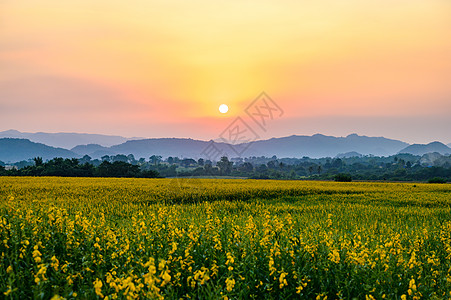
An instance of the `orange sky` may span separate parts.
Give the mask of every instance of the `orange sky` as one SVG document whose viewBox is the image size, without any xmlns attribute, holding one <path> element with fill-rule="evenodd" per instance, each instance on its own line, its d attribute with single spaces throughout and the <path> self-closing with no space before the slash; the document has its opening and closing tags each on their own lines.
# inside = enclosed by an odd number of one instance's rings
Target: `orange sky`
<svg viewBox="0 0 451 300">
<path fill-rule="evenodd" d="M 283 116 L 269 124 L 266 132 L 258 132 L 262 138 L 300 134 L 320 133 L 341 136 L 354 133 L 395 138 L 410 142 L 451 141 L 451 2 L 447 0 L 374 1 L 294 0 L 266 1 L 167 1 L 109 1 L 3 0 L 0 4 L 0 130 L 85 132 L 147 137 L 188 137 L 214 140 L 236 116 L 246 117 L 244 110 L 261 91 L 266 91 L 284 111 Z M 229 114 L 221 115 L 217 109 L 222 102 L 230 106 Z"/>
</svg>

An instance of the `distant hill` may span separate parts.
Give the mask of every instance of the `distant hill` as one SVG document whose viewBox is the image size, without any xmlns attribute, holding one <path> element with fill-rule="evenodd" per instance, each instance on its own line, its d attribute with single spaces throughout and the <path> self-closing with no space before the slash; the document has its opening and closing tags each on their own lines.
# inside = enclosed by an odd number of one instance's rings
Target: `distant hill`
<svg viewBox="0 0 451 300">
<path fill-rule="evenodd" d="M 363 155 L 357 152 L 353 151 L 350 152 L 342 153 L 336 155 L 336 158 L 345 158 L 358 157 L 362 157 Z"/>
<path fill-rule="evenodd" d="M 273 138 L 268 140 L 258 141 L 254 142 L 249 148 L 249 152 L 256 156 L 262 155 L 267 156 L 271 156 L 275 154 L 279 157 L 300 157 L 307 156 L 312 158 L 327 157 L 334 157 L 338 154 L 354 151 L 364 155 L 387 156 L 394 154 L 408 145 L 407 143 L 382 137 L 374 137 L 360 136 L 356 134 L 352 134 L 345 137 L 339 137 L 327 136 L 319 134 L 311 136 L 299 136 L 295 135 L 281 138 Z M 249 156 L 246 151 L 245 156 Z"/>
<path fill-rule="evenodd" d="M 442 155 L 440 153 L 434 152 L 432 153 L 428 153 L 423 155 L 420 160 L 420 164 L 424 166 L 430 166 L 451 167 L 451 157 Z"/>
<path fill-rule="evenodd" d="M 428 153 L 432 153 L 436 152 L 441 154 L 443 155 L 447 154 L 451 154 L 451 148 L 440 142 L 431 142 L 433 143 L 425 144 L 414 144 L 407 147 L 399 151 L 399 153 L 407 153 L 415 155 L 419 155 L 421 156 Z"/>
<path fill-rule="evenodd" d="M 45 144 L 54 147 L 59 147 L 67 149 L 70 149 L 78 145 L 91 144 L 95 143 L 107 147 L 118 144 L 123 143 L 134 138 L 127 138 L 120 136 L 115 136 L 95 134 L 75 133 L 46 133 L 42 132 L 34 133 L 28 133 L 22 132 L 15 130 L 8 130 L 6 131 L 0 132 L 0 138 L 18 138 L 27 139 L 33 142 Z"/>
<path fill-rule="evenodd" d="M 159 138 L 157 139 L 151 139 L 128 141 L 122 144 L 110 147 L 109 149 L 117 153 L 132 154 L 137 158 L 143 157 L 148 158 L 152 155 L 160 155 L 164 157 L 173 156 L 188 158 L 198 158 L 203 156 L 201 153 L 207 148 L 210 142 L 190 139 L 172 138 Z M 215 146 L 223 152 L 228 146 L 227 144 L 215 142 Z"/>
<path fill-rule="evenodd" d="M 81 156 L 88 155 L 92 158 L 100 158 L 106 155 L 110 155 L 108 156 L 119 154 L 112 150 L 111 151 L 109 147 L 105 147 L 97 144 L 90 144 L 86 145 L 80 145 L 75 147 L 71 149 L 71 151 L 80 155 Z"/>
<path fill-rule="evenodd" d="M 71 149 L 71 151 L 80 155 L 90 154 L 103 151 L 108 151 L 108 147 L 105 147 L 98 144 L 88 144 L 86 145 L 79 145 Z"/>
<path fill-rule="evenodd" d="M 71 151 L 65 149 L 52 147 L 39 143 L 35 143 L 30 141 L 26 139 L 6 138 L 0 138 L 0 160 L 6 162 L 14 162 L 31 159 L 38 156 L 43 158 L 44 160 L 51 159 L 55 157 L 60 157 L 67 158 L 76 157 L 77 155 Z"/>
<path fill-rule="evenodd" d="M 301 157 L 306 156 L 314 158 L 323 157 L 334 157 L 340 153 L 355 152 L 357 156 L 371 154 L 377 156 L 386 156 L 395 154 L 401 149 L 405 148 L 408 144 L 400 141 L 388 139 L 381 137 L 373 137 L 359 136 L 355 134 L 344 137 L 334 137 L 317 134 L 312 136 L 292 136 L 258 141 L 231 146 L 225 143 L 214 142 L 214 147 L 222 153 L 226 154 L 230 157 L 271 156 L 275 155 L 279 157 Z M 172 156 L 196 158 L 203 157 L 208 159 L 207 155 L 203 154 L 211 142 L 190 139 L 170 138 L 160 138 L 156 139 L 149 139 L 128 141 L 121 144 L 106 148 L 92 145 L 79 146 L 71 150 L 81 155 L 87 154 L 93 157 L 99 157 L 99 155 L 104 153 L 125 154 L 132 154 L 137 158 L 143 157 L 147 159 L 150 155 L 160 155 L 164 157 Z"/>
<path fill-rule="evenodd" d="M 285 137 L 256 141 L 252 143 L 245 143 L 232 146 L 226 143 L 197 140 L 185 138 L 160 138 L 133 140 L 126 141 L 112 146 L 106 146 L 99 143 L 86 143 L 71 147 L 71 151 L 61 152 L 61 148 L 56 152 L 55 148 L 47 146 L 47 152 L 42 149 L 37 152 L 37 143 L 30 142 L 26 144 L 22 139 L 23 150 L 12 144 L 0 146 L 4 155 L 0 155 L 0 160 L 7 161 L 21 160 L 39 156 L 46 158 L 52 158 L 56 156 L 69 157 L 81 157 L 87 154 L 93 158 L 100 158 L 105 155 L 127 154 L 133 154 L 136 159 L 143 158 L 147 160 L 153 155 L 159 155 L 165 158 L 169 156 L 184 158 L 198 158 L 217 159 L 224 154 L 231 158 L 238 157 L 264 156 L 269 157 L 275 155 L 280 158 L 286 157 L 299 158 L 306 156 L 313 158 L 328 157 L 334 157 L 338 155 L 355 156 L 363 155 L 386 156 L 393 155 L 407 149 L 408 144 L 401 141 L 379 137 L 370 137 L 353 134 L 343 137 L 336 137 L 317 134 L 311 136 L 302 136 L 296 135 Z M 206 154 L 210 150 L 219 150 L 219 154 L 213 157 Z M 89 135 L 90 140 L 97 135 Z M 81 137 L 76 134 L 76 139 Z M 214 149 L 207 149 L 213 146 Z"/>
</svg>

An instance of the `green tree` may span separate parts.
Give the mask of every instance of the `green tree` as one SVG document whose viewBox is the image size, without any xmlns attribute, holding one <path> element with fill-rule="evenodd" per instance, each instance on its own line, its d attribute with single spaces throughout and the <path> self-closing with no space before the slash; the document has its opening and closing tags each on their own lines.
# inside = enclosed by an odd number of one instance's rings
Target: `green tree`
<svg viewBox="0 0 451 300">
<path fill-rule="evenodd" d="M 155 165 L 159 164 L 162 158 L 162 156 L 158 155 L 152 155 L 149 159 L 151 163 Z"/>
<path fill-rule="evenodd" d="M 37 157 L 33 158 L 33 159 L 35 163 L 35 166 L 38 167 L 43 165 L 43 161 L 42 157 Z"/>
<path fill-rule="evenodd" d="M 217 162 L 217 166 L 219 167 L 221 176 L 222 175 L 228 175 L 231 173 L 232 169 L 233 162 L 230 162 L 228 158 L 229 157 L 224 156 L 222 157 L 221 157 L 220 161 Z"/>
</svg>

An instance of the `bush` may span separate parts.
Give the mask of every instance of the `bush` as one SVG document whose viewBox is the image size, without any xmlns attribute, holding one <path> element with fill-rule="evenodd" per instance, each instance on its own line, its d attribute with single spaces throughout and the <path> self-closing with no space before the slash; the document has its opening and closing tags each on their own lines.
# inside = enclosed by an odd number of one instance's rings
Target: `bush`
<svg viewBox="0 0 451 300">
<path fill-rule="evenodd" d="M 439 177 L 435 177 L 430 179 L 429 178 L 428 183 L 446 183 L 447 181 L 446 179 Z"/>
<path fill-rule="evenodd" d="M 338 174 L 334 176 L 334 180 L 338 182 L 351 182 L 352 180 L 352 178 L 350 174 L 347 174 L 342 173 Z"/>
</svg>

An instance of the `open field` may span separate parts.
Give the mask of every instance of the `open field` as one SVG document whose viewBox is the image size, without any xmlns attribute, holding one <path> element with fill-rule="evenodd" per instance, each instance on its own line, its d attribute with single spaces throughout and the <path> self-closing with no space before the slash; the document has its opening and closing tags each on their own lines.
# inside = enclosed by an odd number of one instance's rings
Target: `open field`
<svg viewBox="0 0 451 300">
<path fill-rule="evenodd" d="M 29 298 L 47 299 L 57 295 L 68 299 L 81 298 L 127 299 L 139 298 L 264 299 L 312 298 L 317 299 L 442 299 L 451 297 L 451 184 L 373 183 L 342 183 L 326 182 L 193 179 L 136 179 L 0 177 L 0 298 L 22 299 Z"/>
</svg>

